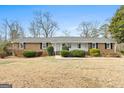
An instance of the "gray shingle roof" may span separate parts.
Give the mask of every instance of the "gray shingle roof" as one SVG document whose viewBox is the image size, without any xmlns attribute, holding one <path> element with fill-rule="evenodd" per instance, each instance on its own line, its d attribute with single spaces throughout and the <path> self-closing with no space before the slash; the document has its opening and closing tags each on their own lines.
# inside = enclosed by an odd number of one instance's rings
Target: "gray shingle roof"
<svg viewBox="0 0 124 93">
<path fill-rule="evenodd" d="M 24 43 L 22 42 L 33 43 L 39 43 L 43 42 L 46 43 L 44 42 L 58 43 L 72 43 L 70 42 L 74 43 L 78 43 L 76 42 L 83 43 L 114 43 L 116 42 L 112 39 L 102 38 L 90 38 L 76 37 L 57 37 L 43 38 L 35 38 L 28 37 L 24 38 L 21 38 L 13 41 L 13 42 L 17 42 Z"/>
</svg>

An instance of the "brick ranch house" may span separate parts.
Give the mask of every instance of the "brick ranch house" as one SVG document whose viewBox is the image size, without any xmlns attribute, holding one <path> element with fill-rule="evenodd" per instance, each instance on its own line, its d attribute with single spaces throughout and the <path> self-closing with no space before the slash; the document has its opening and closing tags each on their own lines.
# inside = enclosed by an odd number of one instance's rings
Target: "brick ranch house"
<svg viewBox="0 0 124 93">
<path fill-rule="evenodd" d="M 70 50 L 78 49 L 83 50 L 87 52 L 88 50 L 88 49 L 92 48 L 96 48 L 101 49 L 99 50 L 103 53 L 115 53 L 116 51 L 116 43 L 113 39 L 101 38 L 91 38 L 75 37 L 58 37 L 42 38 L 35 38 L 25 37 L 27 38 L 22 38 L 15 40 L 12 41 L 11 44 L 12 42 L 12 47 L 13 51 L 25 50 L 29 50 L 40 51 L 44 50 L 50 45 L 52 45 L 54 48 L 54 50 L 56 54 L 62 50 L 62 46 L 64 46 L 65 44 L 69 47 L 69 51 Z"/>
</svg>

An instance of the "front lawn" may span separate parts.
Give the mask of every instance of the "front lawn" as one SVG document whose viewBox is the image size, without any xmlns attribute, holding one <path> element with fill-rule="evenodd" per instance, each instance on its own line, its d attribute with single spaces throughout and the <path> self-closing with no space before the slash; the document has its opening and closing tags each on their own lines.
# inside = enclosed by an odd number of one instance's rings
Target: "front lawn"
<svg viewBox="0 0 124 93">
<path fill-rule="evenodd" d="M 36 58 L 14 58 L 0 59 L 0 83 L 8 83 L 13 85 L 13 87 L 58 87 L 124 87 L 124 58 L 117 58 L 109 59 L 111 58 L 106 59 L 102 58 L 93 59 L 91 58 L 87 59 L 71 60 L 58 60 L 53 57 L 38 57 Z"/>
</svg>

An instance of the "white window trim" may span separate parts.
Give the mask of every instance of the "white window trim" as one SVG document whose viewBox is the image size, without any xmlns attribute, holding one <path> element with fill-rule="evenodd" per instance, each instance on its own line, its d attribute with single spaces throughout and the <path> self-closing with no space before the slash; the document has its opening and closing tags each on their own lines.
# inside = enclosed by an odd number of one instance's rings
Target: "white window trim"
<svg viewBox="0 0 124 93">
<path fill-rule="evenodd" d="M 46 43 L 42 43 L 42 48 L 45 49 L 46 49 Z"/>
<path fill-rule="evenodd" d="M 106 49 L 111 49 L 111 43 L 110 43 L 106 43 Z M 110 46 L 108 47 L 107 48 L 107 44 Z"/>
</svg>

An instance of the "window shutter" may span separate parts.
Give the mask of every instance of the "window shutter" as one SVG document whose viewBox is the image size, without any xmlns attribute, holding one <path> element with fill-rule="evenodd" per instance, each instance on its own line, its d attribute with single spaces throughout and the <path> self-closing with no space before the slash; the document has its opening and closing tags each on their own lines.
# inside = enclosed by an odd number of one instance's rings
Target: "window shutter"
<svg viewBox="0 0 124 93">
<path fill-rule="evenodd" d="M 40 43 L 40 49 L 42 49 L 42 43 Z"/>
<path fill-rule="evenodd" d="M 105 44 L 105 49 L 107 49 L 106 42 Z"/>
<path fill-rule="evenodd" d="M 111 42 L 111 49 L 113 49 L 113 44 Z"/>
<path fill-rule="evenodd" d="M 26 48 L 25 43 L 23 43 L 24 45 L 24 50 Z"/>
<path fill-rule="evenodd" d="M 48 47 L 48 45 L 50 44 L 46 43 L 46 47 Z"/>
<path fill-rule="evenodd" d="M 78 47 L 79 48 L 81 48 L 81 44 L 79 42 Z"/>
<path fill-rule="evenodd" d="M 98 48 L 98 43 L 96 43 L 96 48 Z"/>
</svg>

